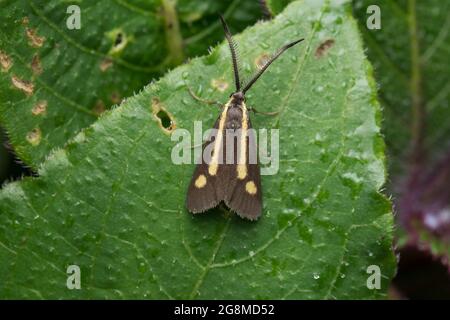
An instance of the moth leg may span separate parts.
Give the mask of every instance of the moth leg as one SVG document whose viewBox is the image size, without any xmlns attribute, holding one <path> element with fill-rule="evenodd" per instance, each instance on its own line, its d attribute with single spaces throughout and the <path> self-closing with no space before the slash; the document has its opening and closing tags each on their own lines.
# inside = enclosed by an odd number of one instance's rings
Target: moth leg
<svg viewBox="0 0 450 320">
<path fill-rule="evenodd" d="M 207 143 L 210 143 L 212 141 L 209 137 L 208 139 L 199 144 L 194 145 L 189 148 L 194 149 L 200 147 L 201 147 Z"/>
<path fill-rule="evenodd" d="M 256 110 L 254 107 L 249 107 L 248 110 L 254 112 L 256 114 L 258 114 L 270 116 L 275 116 L 279 114 L 279 111 L 271 112 L 264 112 Z"/>
<path fill-rule="evenodd" d="M 196 100 L 209 105 L 214 105 L 214 104 L 220 107 L 221 109 L 223 105 L 221 102 L 214 100 L 210 100 L 202 98 L 197 96 L 189 86 L 187 86 L 188 91 L 192 98 L 193 98 Z"/>
<path fill-rule="evenodd" d="M 194 145 L 189 148 L 194 149 L 195 149 L 202 146 L 204 144 L 196 144 L 198 145 Z"/>
</svg>

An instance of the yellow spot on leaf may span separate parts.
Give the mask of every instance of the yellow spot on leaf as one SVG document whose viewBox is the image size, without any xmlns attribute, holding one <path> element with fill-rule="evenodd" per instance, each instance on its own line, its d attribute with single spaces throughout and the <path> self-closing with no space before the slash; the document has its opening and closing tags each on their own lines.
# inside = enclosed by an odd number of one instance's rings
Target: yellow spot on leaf
<svg viewBox="0 0 450 320">
<path fill-rule="evenodd" d="M 27 134 L 26 138 L 29 143 L 34 146 L 40 145 L 39 144 L 41 140 L 41 131 L 39 128 L 35 128 Z"/>
<path fill-rule="evenodd" d="M 41 74 L 43 70 L 42 69 L 42 68 L 39 56 L 36 53 L 33 57 L 31 64 L 31 67 L 34 74 L 37 75 Z"/>
<path fill-rule="evenodd" d="M 204 177 L 206 176 L 202 174 L 198 176 L 198 177 L 195 181 L 195 187 L 201 189 L 199 188 L 203 188 L 206 185 L 207 181 L 206 177 Z"/>
<path fill-rule="evenodd" d="M 28 25 L 29 23 L 29 18 L 27 17 L 22 18 L 22 21 L 21 21 L 23 25 Z"/>
<path fill-rule="evenodd" d="M 33 107 L 32 112 L 33 115 L 39 115 L 45 113 L 47 108 L 47 104 L 48 104 L 46 100 L 41 100 L 43 101 L 40 101 Z"/>
<path fill-rule="evenodd" d="M 227 114 L 231 99 L 230 99 L 224 107 L 222 113 L 221 113 L 219 122 L 217 135 L 215 141 L 214 147 L 211 160 L 208 169 L 208 173 L 213 176 L 217 174 L 219 160 L 220 152 L 222 149 L 224 129 L 225 125 L 226 119 Z"/>
<path fill-rule="evenodd" d="M 268 54 L 264 53 L 260 55 L 254 60 L 255 66 L 259 69 L 260 69 L 269 61 L 270 57 Z"/>
<path fill-rule="evenodd" d="M 257 188 L 254 182 L 252 181 L 248 181 L 245 186 L 245 188 L 246 192 L 250 194 L 251 195 L 255 195 L 257 192 Z"/>
<path fill-rule="evenodd" d="M 11 78 L 13 86 L 21 90 L 27 94 L 28 95 L 34 94 L 33 93 L 34 89 L 34 85 L 32 82 L 23 80 L 15 76 L 14 76 Z"/>
<path fill-rule="evenodd" d="M 30 45 L 37 48 L 42 47 L 43 44 L 45 40 L 45 37 L 42 37 L 38 35 L 36 29 L 26 28 L 26 36 L 28 37 L 29 41 L 29 45 Z"/>
<path fill-rule="evenodd" d="M 212 82 L 211 83 L 212 87 L 216 89 L 221 92 L 224 92 L 229 86 L 228 82 L 222 79 L 214 79 L 210 81 Z"/>
<path fill-rule="evenodd" d="M 100 69 L 103 73 L 104 72 L 108 69 L 113 65 L 113 61 L 109 58 L 106 58 L 102 60 L 100 64 Z"/>
<path fill-rule="evenodd" d="M 12 64 L 12 59 L 5 53 L 1 51 L 0 52 L 0 64 L 3 72 L 6 72 L 11 68 Z"/>
<path fill-rule="evenodd" d="M 176 128 L 176 123 L 173 116 L 167 111 L 159 99 L 160 98 L 154 97 L 151 104 L 153 118 L 158 122 L 159 126 L 163 131 L 165 133 L 170 135 Z"/>
</svg>

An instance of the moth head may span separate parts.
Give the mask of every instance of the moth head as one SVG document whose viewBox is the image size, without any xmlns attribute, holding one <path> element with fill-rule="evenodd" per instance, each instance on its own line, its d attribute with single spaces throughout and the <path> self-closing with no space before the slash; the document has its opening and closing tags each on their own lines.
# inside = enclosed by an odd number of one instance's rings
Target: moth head
<svg viewBox="0 0 450 320">
<path fill-rule="evenodd" d="M 244 101 L 245 99 L 245 97 L 243 93 L 239 91 L 238 92 L 232 93 L 231 96 L 234 102 L 236 103 L 240 103 Z"/>
</svg>

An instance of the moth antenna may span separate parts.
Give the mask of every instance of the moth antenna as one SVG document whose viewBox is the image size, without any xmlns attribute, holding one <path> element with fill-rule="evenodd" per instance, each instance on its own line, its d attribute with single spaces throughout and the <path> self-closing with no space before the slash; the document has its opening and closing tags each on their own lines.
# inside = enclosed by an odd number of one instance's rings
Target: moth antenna
<svg viewBox="0 0 450 320">
<path fill-rule="evenodd" d="M 243 77 L 241 61 L 240 56 L 241 58 L 241 53 L 239 47 L 235 42 L 235 52 L 236 56 L 235 56 L 237 68 L 237 70 L 239 77 L 239 89 L 242 88 L 243 84 L 245 81 L 244 77 Z M 239 91 L 238 89 L 237 91 Z"/>
<path fill-rule="evenodd" d="M 284 52 L 289 48 L 299 43 L 305 39 L 302 38 L 287 44 L 283 46 L 262 66 L 245 86 L 242 91 L 245 95 L 246 90 L 247 92 L 257 80 L 264 72 L 269 66 L 272 62 L 273 62 Z"/>
<path fill-rule="evenodd" d="M 241 88 L 241 84 L 239 76 L 238 57 L 237 52 L 238 54 L 237 46 L 233 39 L 230 31 L 222 15 L 220 15 L 220 19 L 225 33 L 225 36 L 228 42 L 232 58 L 233 68 L 235 87 L 236 85 L 236 92 L 239 92 Z"/>
</svg>

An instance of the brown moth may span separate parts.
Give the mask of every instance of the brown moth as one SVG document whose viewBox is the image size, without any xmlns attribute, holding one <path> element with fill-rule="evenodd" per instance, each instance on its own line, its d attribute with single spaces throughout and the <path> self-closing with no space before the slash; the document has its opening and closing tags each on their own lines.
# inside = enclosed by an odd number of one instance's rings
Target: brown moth
<svg viewBox="0 0 450 320">
<path fill-rule="evenodd" d="M 245 94 L 269 66 L 273 62 L 287 49 L 304 40 L 300 39 L 287 44 L 282 47 L 269 59 L 263 65 L 245 86 L 240 81 L 236 45 L 225 21 L 221 15 L 220 17 L 229 46 L 231 54 L 236 91 L 230 95 L 228 102 L 222 107 L 222 111 L 213 128 L 215 133 L 203 146 L 201 163 L 197 165 L 188 188 L 186 204 L 188 210 L 193 213 L 199 213 L 215 207 L 222 202 L 232 211 L 236 212 L 241 217 L 256 221 L 262 214 L 262 194 L 260 172 L 258 161 L 249 161 L 256 158 L 256 143 L 248 111 L 258 112 L 253 108 L 247 108 L 245 101 Z M 207 147 L 212 151 L 209 161 L 205 161 L 204 156 Z"/>
</svg>

